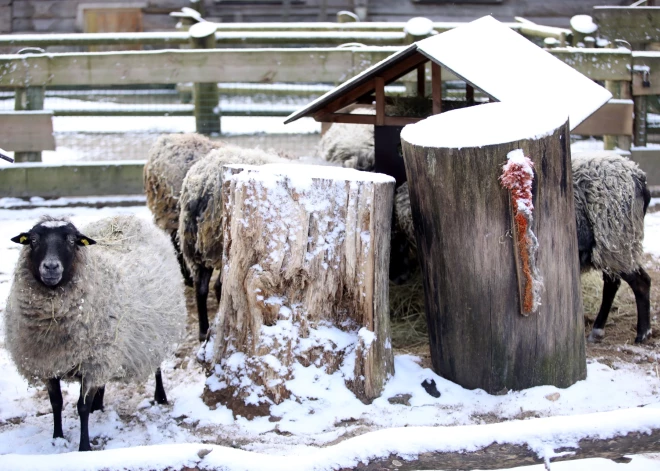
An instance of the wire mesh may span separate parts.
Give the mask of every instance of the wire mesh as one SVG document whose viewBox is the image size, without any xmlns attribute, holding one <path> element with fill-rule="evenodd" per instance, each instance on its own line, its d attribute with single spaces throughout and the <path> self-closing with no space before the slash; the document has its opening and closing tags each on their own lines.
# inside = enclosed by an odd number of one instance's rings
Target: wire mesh
<svg viewBox="0 0 660 471">
<path fill-rule="evenodd" d="M 210 137 L 247 147 L 257 147 L 294 157 L 314 156 L 320 135 L 321 125 L 311 119 L 304 119 L 284 126 L 284 118 L 332 88 L 332 84 L 267 84 L 233 83 L 203 84 L 216 92 L 210 94 L 189 83 L 168 86 L 158 85 L 133 87 L 75 88 L 46 88 L 43 94 L 43 110 L 53 112 L 52 121 L 56 150 L 42 152 L 42 160 L 46 162 L 127 160 L 146 159 L 150 145 L 162 134 L 203 131 L 210 122 Z M 0 96 L 0 112 L 31 108 L 27 103 L 17 104 L 15 91 L 1 91 Z"/>
</svg>

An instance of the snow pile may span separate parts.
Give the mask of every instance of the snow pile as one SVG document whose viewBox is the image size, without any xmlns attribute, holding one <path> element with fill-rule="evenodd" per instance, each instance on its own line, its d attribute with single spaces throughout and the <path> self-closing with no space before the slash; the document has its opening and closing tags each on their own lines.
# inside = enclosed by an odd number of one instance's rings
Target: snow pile
<svg viewBox="0 0 660 471">
<path fill-rule="evenodd" d="M 341 369 L 328 376 L 315 365 L 298 365 L 287 385 L 293 397 L 269 408 L 273 417 L 234 418 L 231 411 L 220 404 L 212 410 L 200 399 L 207 378 L 194 356 L 198 348 L 194 340 L 163 366 L 163 377 L 170 405 L 151 404 L 154 380 L 141 387 L 110 385 L 105 396 L 106 410 L 90 415 L 90 436 L 94 453 L 77 453 L 79 423 L 76 408 L 78 384 L 64 386 L 63 424 L 65 439 L 52 440 L 52 417 L 45 387 L 31 388 L 17 373 L 3 345 L 4 325 L 0 320 L 0 470 L 56 470 L 151 469 L 179 469 L 184 466 L 234 470 L 298 470 L 347 468 L 367 459 L 397 453 L 402 457 L 412 457 L 427 451 L 474 450 L 492 443 L 522 443 L 544 456 L 551 456 L 563 446 L 574 446 L 581 437 L 607 438 L 634 430 L 645 432 L 660 426 L 660 381 L 657 375 L 657 352 L 654 362 L 602 362 L 591 360 L 587 367 L 587 379 L 565 389 L 542 386 L 494 397 L 481 390 L 467 390 L 438 376 L 412 355 L 395 355 L 395 374 L 387 383 L 381 396 L 370 404 L 361 403 L 346 387 Z M 105 208 L 82 208 L 0 209 L 0 312 L 4 309 L 11 276 L 20 246 L 8 239 L 31 227 L 44 211 L 54 216 L 70 215 L 78 226 L 100 217 L 129 212 L 148 219 L 152 216 L 144 206 Z M 604 460 L 583 460 L 571 463 L 552 463 L 552 471 L 649 471 L 658 469 L 658 460 L 635 458 L 631 464 L 619 464 Z M 323 348 L 370 336 L 364 332 L 334 332 L 320 325 L 309 342 Z M 660 258 L 660 212 L 647 215 L 645 249 Z M 433 378 L 441 395 L 436 399 L 425 392 L 420 383 Z M 639 354 L 653 352 L 649 346 L 633 347 Z M 285 334 L 284 324 L 277 323 L 270 327 Z"/>
<path fill-rule="evenodd" d="M 547 109 L 520 103 L 491 103 L 455 110 L 432 116 L 416 123 L 405 126 L 401 133 L 401 139 L 417 146 L 451 148 L 480 147 L 512 142 L 527 139 L 539 139 L 549 135 L 562 126 L 567 120 L 567 112 L 551 108 Z"/>
<path fill-rule="evenodd" d="M 534 178 L 533 163 L 524 153 L 522 149 L 517 149 L 507 154 L 507 162 L 503 167 L 503 171 L 500 180 L 502 186 L 509 190 L 514 213 L 514 217 L 516 228 L 516 248 L 524 277 L 522 314 L 526 316 L 536 310 L 540 303 L 540 295 L 542 287 L 542 280 L 536 262 L 536 256 L 538 249 L 538 241 L 532 230 L 533 218 L 532 186 Z"/>
</svg>

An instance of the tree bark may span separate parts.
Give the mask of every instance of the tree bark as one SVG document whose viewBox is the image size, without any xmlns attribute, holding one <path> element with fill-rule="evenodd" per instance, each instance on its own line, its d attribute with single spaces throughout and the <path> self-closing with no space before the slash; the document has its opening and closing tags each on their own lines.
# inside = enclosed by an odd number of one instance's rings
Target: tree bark
<svg viewBox="0 0 660 471">
<path fill-rule="evenodd" d="M 586 376 L 584 332 L 569 145 L 569 129 L 567 123 L 539 137 L 478 147 L 451 148 L 422 146 L 402 140 L 417 242 L 424 279 L 425 301 L 433 367 L 438 374 L 467 388 L 481 388 L 492 394 L 547 384 L 565 388 Z M 533 196 L 533 223 L 529 226 L 538 239 L 536 266 L 542 278 L 540 304 L 528 318 L 521 316 L 521 299 L 520 268 L 516 250 L 517 228 L 510 194 L 499 181 L 508 153 L 520 148 L 534 163 Z M 435 124 L 442 133 L 466 133 L 465 129 L 452 128 L 451 111 Z M 480 107 L 469 108 L 477 119 Z M 479 134 L 479 125 L 470 131 Z"/>
<path fill-rule="evenodd" d="M 270 407 L 291 396 L 285 382 L 294 377 L 294 369 L 312 365 L 330 374 L 341 369 L 347 387 L 367 403 L 379 395 L 388 376 L 393 374 L 393 358 L 389 331 L 388 278 L 390 225 L 394 180 L 381 175 L 327 167 L 286 165 L 245 168 L 226 166 L 223 187 L 223 223 L 224 245 L 222 282 L 223 290 L 215 326 L 213 361 L 217 381 L 207 386 L 204 397 L 207 404 L 223 403 L 242 416 L 267 415 Z"/>
</svg>

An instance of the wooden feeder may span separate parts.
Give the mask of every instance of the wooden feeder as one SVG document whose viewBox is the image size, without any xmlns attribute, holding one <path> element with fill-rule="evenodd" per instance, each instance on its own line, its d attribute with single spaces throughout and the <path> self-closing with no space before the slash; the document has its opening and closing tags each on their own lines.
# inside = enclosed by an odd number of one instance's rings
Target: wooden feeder
<svg viewBox="0 0 660 471">
<path fill-rule="evenodd" d="M 412 44 L 331 91 L 288 118 L 287 122 L 309 115 L 320 121 L 375 125 L 375 171 L 390 174 L 400 184 L 409 179 L 410 200 L 424 282 L 426 312 L 434 371 L 468 388 L 481 388 L 491 393 L 546 384 L 567 387 L 587 375 L 570 158 L 569 133 L 610 99 L 611 93 L 490 16 Z M 417 96 L 425 98 L 426 62 L 431 62 L 430 114 L 447 113 L 405 128 L 403 145 L 406 165 L 401 157 L 401 127 L 421 121 L 425 116 L 389 115 L 385 86 L 417 70 Z M 500 178 L 508 156 L 520 154 L 530 162 L 525 168 L 530 204 L 537 212 L 522 218 L 516 187 L 503 188 Z M 451 111 L 442 95 L 441 70 L 466 82 L 465 99 L 451 108 L 464 108 L 475 104 L 475 89 L 496 104 Z M 375 114 L 347 114 L 347 106 L 355 104 L 373 105 Z"/>
<path fill-rule="evenodd" d="M 400 150 L 400 132 L 404 125 L 415 123 L 431 115 L 488 101 L 522 101 L 530 103 L 550 103 L 555 107 L 568 110 L 570 130 L 574 129 L 611 98 L 611 94 L 583 75 L 490 16 L 486 16 L 470 23 L 414 43 L 352 78 L 288 117 L 284 123 L 292 122 L 302 117 L 312 117 L 318 122 L 368 124 L 374 125 L 375 171 L 393 176 L 399 185 L 406 181 L 406 174 Z M 416 97 L 393 98 L 385 95 L 385 87 L 410 73 L 416 73 Z M 442 93 L 442 79 L 465 81 L 465 100 L 452 100 Z M 373 106 L 374 114 L 349 114 L 354 105 Z M 392 115 L 387 113 L 397 102 L 412 105 L 400 107 L 411 111 Z M 428 98 L 427 112 L 420 103 L 420 98 Z M 484 98 L 480 101 L 475 99 L 475 90 Z M 425 86 L 429 79 L 431 84 L 430 90 Z"/>
</svg>

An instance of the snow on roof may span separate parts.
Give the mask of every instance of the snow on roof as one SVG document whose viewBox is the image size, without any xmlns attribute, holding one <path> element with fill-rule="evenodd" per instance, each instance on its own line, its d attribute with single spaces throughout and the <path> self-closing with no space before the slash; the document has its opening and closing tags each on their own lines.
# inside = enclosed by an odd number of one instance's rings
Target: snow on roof
<svg viewBox="0 0 660 471">
<path fill-rule="evenodd" d="M 320 110 L 333 100 L 375 77 L 383 70 L 418 52 L 453 72 L 464 81 L 481 90 L 496 101 L 526 101 L 535 103 L 541 109 L 558 108 L 566 111 L 570 118 L 571 131 L 609 100 L 612 96 L 608 91 L 568 65 L 490 16 L 486 16 L 477 20 L 415 43 L 383 60 L 312 102 L 306 107 L 290 115 L 284 122 L 287 123 Z"/>
<path fill-rule="evenodd" d="M 535 104 L 544 111 L 551 107 L 567 110 L 572 130 L 610 99 L 612 95 L 604 88 L 490 16 L 486 16 L 475 21 L 416 43 L 420 52 L 452 71 L 468 83 L 482 90 L 497 101 L 527 101 Z"/>
<path fill-rule="evenodd" d="M 401 138 L 412 144 L 424 147 L 439 147 L 452 148 L 475 147 L 505 143 L 526 139 L 540 138 L 549 134 L 566 122 L 568 116 L 566 110 L 555 108 L 545 109 L 535 104 L 512 102 L 502 102 L 479 105 L 447 112 L 432 116 L 416 123 L 405 126 L 401 133 Z"/>
</svg>

